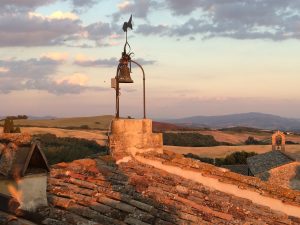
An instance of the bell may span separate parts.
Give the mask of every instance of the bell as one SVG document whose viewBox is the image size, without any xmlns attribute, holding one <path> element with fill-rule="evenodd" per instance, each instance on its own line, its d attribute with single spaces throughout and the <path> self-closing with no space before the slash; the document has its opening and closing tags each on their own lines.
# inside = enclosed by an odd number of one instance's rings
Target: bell
<svg viewBox="0 0 300 225">
<path fill-rule="evenodd" d="M 118 81 L 120 83 L 133 83 L 133 81 L 130 75 L 130 70 L 127 65 L 122 65 L 120 68 L 119 76 Z"/>
</svg>

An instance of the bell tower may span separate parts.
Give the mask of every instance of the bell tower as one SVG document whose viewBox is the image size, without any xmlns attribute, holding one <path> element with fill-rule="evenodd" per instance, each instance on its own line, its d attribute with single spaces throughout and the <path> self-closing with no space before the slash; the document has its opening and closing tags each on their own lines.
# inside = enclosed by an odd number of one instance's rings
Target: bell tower
<svg viewBox="0 0 300 225">
<path fill-rule="evenodd" d="M 115 78 L 112 78 L 111 83 L 111 87 L 115 89 L 116 91 L 116 118 L 120 118 L 120 103 L 119 105 L 120 97 L 120 84 L 122 83 L 126 84 L 131 83 L 133 83 L 133 81 L 130 74 L 132 73 L 131 68 L 132 63 L 136 65 L 141 69 L 143 76 L 143 118 L 146 119 L 146 108 L 145 77 L 145 73 L 143 68 L 140 64 L 130 58 L 135 53 L 131 52 L 131 48 L 128 42 L 128 38 L 127 34 L 128 32 L 128 28 L 132 28 L 132 14 L 129 20 L 129 21 L 124 23 L 123 28 L 123 29 L 126 34 L 126 40 L 124 46 L 124 47 L 121 58 L 117 67 L 117 70 Z M 127 51 L 127 47 L 129 47 L 129 51 Z"/>
<path fill-rule="evenodd" d="M 128 42 L 127 35 L 128 28 L 132 29 L 132 15 L 128 22 L 124 22 L 123 29 L 126 34 L 126 40 L 121 58 L 119 61 L 115 78 L 112 78 L 112 88 L 114 88 L 116 92 L 116 113 L 111 125 L 111 129 L 109 137 L 109 142 L 110 152 L 117 162 L 121 162 L 135 156 L 138 152 L 153 151 L 153 150 L 162 152 L 163 148 L 163 141 L 162 134 L 158 133 L 152 133 L 152 120 L 146 118 L 146 107 L 145 84 L 145 73 L 142 66 L 131 58 L 133 54 L 131 51 L 130 46 Z M 132 63 L 136 65 L 141 69 L 143 76 L 143 119 L 126 119 L 120 118 L 120 84 L 128 84 L 133 83 L 131 76 L 131 65 Z M 129 51 L 127 51 L 127 47 L 129 47 Z"/>
<path fill-rule="evenodd" d="M 286 138 L 284 133 L 279 131 L 275 132 L 272 136 L 272 150 L 274 151 L 276 150 L 285 151 Z"/>
</svg>

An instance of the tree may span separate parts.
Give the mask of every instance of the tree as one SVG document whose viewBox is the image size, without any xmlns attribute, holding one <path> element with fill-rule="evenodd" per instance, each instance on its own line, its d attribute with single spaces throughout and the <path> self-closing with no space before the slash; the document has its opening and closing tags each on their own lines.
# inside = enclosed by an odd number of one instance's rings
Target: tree
<svg viewBox="0 0 300 225">
<path fill-rule="evenodd" d="M 3 133 L 21 133 L 20 127 L 19 126 L 15 128 L 14 125 L 13 119 L 10 118 L 12 117 L 7 117 L 5 120 L 3 129 Z"/>
<path fill-rule="evenodd" d="M 245 142 L 246 145 L 257 145 L 261 143 L 252 136 L 249 136 L 247 140 Z"/>
<path fill-rule="evenodd" d="M 14 126 L 13 121 L 12 119 L 8 118 L 6 118 L 4 124 L 3 133 L 13 133 Z"/>
</svg>

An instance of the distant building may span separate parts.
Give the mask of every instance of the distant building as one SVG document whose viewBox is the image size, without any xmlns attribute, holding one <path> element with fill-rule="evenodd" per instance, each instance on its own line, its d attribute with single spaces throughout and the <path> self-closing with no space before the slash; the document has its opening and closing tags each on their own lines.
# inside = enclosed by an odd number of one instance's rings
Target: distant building
<svg viewBox="0 0 300 225">
<path fill-rule="evenodd" d="M 284 133 L 279 131 L 275 132 L 272 136 L 272 149 L 273 151 L 278 150 L 285 151 L 286 137 Z"/>
<path fill-rule="evenodd" d="M 261 180 L 268 181 L 274 184 L 291 189 L 300 190 L 300 162 L 293 158 L 287 153 L 285 151 L 286 138 L 284 132 L 276 131 L 272 136 L 272 151 L 247 158 L 247 164 L 243 165 L 223 165 L 222 167 L 236 173 L 248 176 L 254 176 L 260 178 Z"/>
<path fill-rule="evenodd" d="M 247 158 L 247 162 L 249 169 L 249 175 L 260 177 L 260 178 L 264 179 L 269 170 L 287 164 L 294 162 L 294 160 L 286 154 L 281 151 L 271 151 L 269 152 L 257 155 Z"/>
<path fill-rule="evenodd" d="M 278 131 L 273 134 L 272 139 L 272 151 L 247 158 L 247 164 L 249 168 L 249 175 L 258 177 L 264 181 L 268 181 L 274 184 L 293 189 L 300 190 L 300 162 L 298 162 L 293 158 L 285 152 L 285 137 L 284 133 Z"/>
</svg>

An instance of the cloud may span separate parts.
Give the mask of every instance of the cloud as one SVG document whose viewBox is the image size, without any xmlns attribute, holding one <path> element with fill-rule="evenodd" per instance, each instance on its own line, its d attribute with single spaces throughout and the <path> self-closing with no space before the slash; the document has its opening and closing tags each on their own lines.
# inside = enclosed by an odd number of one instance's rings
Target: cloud
<svg viewBox="0 0 300 225">
<path fill-rule="evenodd" d="M 116 58 L 115 57 L 107 59 L 99 59 L 91 60 L 93 59 L 83 58 L 84 57 L 75 59 L 74 64 L 85 67 L 90 67 L 103 66 L 108 67 L 117 66 L 119 60 Z"/>
<path fill-rule="evenodd" d="M 87 61 L 91 59 L 86 55 L 82 54 L 81 54 L 77 54 L 75 57 L 75 62 L 81 62 L 84 61 L 82 62 Z"/>
<path fill-rule="evenodd" d="M 115 58 L 115 57 L 107 59 L 89 59 L 89 58 L 85 56 L 79 55 L 79 56 L 75 58 L 74 64 L 85 67 L 95 67 L 99 66 L 108 67 L 117 67 L 118 63 L 119 63 L 119 59 Z M 142 65 L 152 65 L 157 61 L 151 60 L 147 60 L 140 58 L 136 59 L 132 59 L 135 61 L 141 64 Z"/>
<path fill-rule="evenodd" d="M 143 66 L 144 65 L 152 65 L 156 63 L 156 61 L 154 60 L 147 60 L 142 58 L 138 58 L 136 59 L 132 59 L 137 62 Z"/>
<path fill-rule="evenodd" d="M 0 46 L 31 46 L 52 45 L 63 44 L 64 41 L 74 36 L 79 33 L 82 29 L 78 21 L 67 19 L 55 19 L 43 18 L 39 16 L 32 14 L 16 13 L 8 16 L 0 13 Z"/>
<path fill-rule="evenodd" d="M 151 9 L 158 7 L 159 3 L 157 1 L 151 0 L 131 0 L 133 1 L 124 0 L 124 1 L 118 4 L 117 7 L 119 10 L 118 12 L 113 14 L 113 18 L 116 20 L 119 20 L 122 15 L 127 14 L 132 14 L 135 16 L 133 17 L 143 18 L 147 18 L 148 13 L 152 10 Z"/>
<path fill-rule="evenodd" d="M 0 73 L 6 73 L 10 71 L 10 69 L 6 67 L 0 67 Z"/>
<path fill-rule="evenodd" d="M 110 24 L 100 22 L 87 26 L 83 26 L 81 21 L 77 14 L 70 12 L 56 11 L 49 15 L 44 15 L 35 11 L 37 7 L 56 2 L 60 0 L 48 0 L 42 1 L 34 0 L 14 0 L 8 1 L 4 0 L 2 8 L 0 10 L 0 47 L 31 46 L 49 46 L 54 45 L 77 46 L 90 46 L 91 44 L 86 44 L 90 41 L 94 42 L 98 45 L 106 46 L 110 45 L 104 39 L 109 37 L 113 32 L 111 31 Z M 72 1 L 72 4 L 77 7 L 89 6 L 96 3 L 96 1 L 61 0 L 59 1 Z M 108 26 L 108 30 L 102 30 L 106 28 Z M 94 29 L 100 29 L 99 31 Z"/>
<path fill-rule="evenodd" d="M 94 5 L 100 2 L 100 0 L 96 1 L 98 0 L 70 0 L 73 5 L 74 9 L 74 12 L 81 13 L 92 7 Z"/>
<path fill-rule="evenodd" d="M 173 14 L 177 16 L 190 14 L 198 9 L 198 18 L 191 18 L 182 24 L 173 26 L 167 35 L 174 36 L 184 36 L 196 34 L 201 34 L 204 38 L 221 37 L 228 37 L 238 39 L 262 39 L 283 40 L 292 38 L 299 39 L 300 37 L 300 2 L 291 0 L 282 1 L 278 0 L 273 1 L 265 0 L 255 0 L 251 1 L 245 0 L 232 0 L 228 1 L 210 0 L 205 0 L 201 1 L 195 0 L 189 0 L 185 1 L 177 0 L 166 0 L 166 2 Z"/>
<path fill-rule="evenodd" d="M 182 22 L 175 24 L 141 24 L 137 27 L 137 32 L 144 35 L 156 35 L 173 37 L 177 38 L 184 37 L 190 37 L 196 35 L 200 35 L 203 39 L 218 37 L 227 37 L 237 39 L 270 39 L 276 41 L 290 39 L 300 39 L 300 2 L 292 0 L 281 1 L 279 0 L 272 1 L 266 0 L 255 0 L 251 1 L 245 0 L 230 0 L 226 1 L 214 0 L 188 0 L 184 1 L 180 0 L 164 0 L 167 7 L 172 13 L 174 18 L 182 18 Z"/>
<path fill-rule="evenodd" d="M 88 39 L 95 41 L 98 46 L 108 45 L 107 44 L 104 40 L 113 34 L 114 34 L 114 31 L 112 27 L 109 23 L 102 22 L 98 22 L 89 25 L 85 27 L 86 35 Z"/>
<path fill-rule="evenodd" d="M 37 7 L 47 5 L 55 2 L 58 0 L 1 0 L 1 8 L 3 9 L 15 11 L 32 10 Z"/>
<path fill-rule="evenodd" d="M 98 2 L 95 0 L 72 0 L 73 5 L 77 7 L 83 7 L 90 6 Z"/>
<path fill-rule="evenodd" d="M 7 68 L 7 70 L 0 78 L 0 93 L 9 93 L 14 91 L 29 90 L 34 90 L 47 91 L 47 92 L 59 95 L 64 94 L 78 94 L 85 91 L 101 91 L 106 90 L 105 88 L 93 86 L 87 86 L 86 83 L 88 80 L 87 76 L 82 74 L 75 74 L 58 79 L 57 77 L 55 80 L 55 74 L 57 74 L 59 66 L 63 63 L 60 61 L 53 60 L 49 58 L 42 57 L 38 59 L 20 60 L 0 60 L 0 68 Z"/>
<path fill-rule="evenodd" d="M 68 60 L 69 56 L 70 55 L 66 52 L 50 52 L 45 54 L 44 55 L 43 53 L 42 58 L 45 58 L 56 61 L 64 61 Z"/>
<path fill-rule="evenodd" d="M 79 73 L 75 73 L 75 74 L 57 79 L 56 82 L 59 84 L 65 83 L 73 85 L 78 85 L 83 86 L 87 84 L 88 80 L 89 80 L 87 75 Z"/>
<path fill-rule="evenodd" d="M 50 16 L 49 14 L 49 16 L 34 12 L 28 12 L 29 17 L 34 19 L 35 18 L 37 17 L 44 20 L 77 20 L 80 18 L 75 14 L 71 12 L 54 11 Z"/>
<path fill-rule="evenodd" d="M 160 34 L 160 35 L 169 34 L 167 33 L 171 30 L 170 29 L 167 25 L 154 25 L 146 24 L 142 24 L 140 25 L 139 25 L 136 31 L 138 33 L 140 33 L 147 36 L 149 35 L 153 35 Z"/>
<path fill-rule="evenodd" d="M 127 9 L 129 6 L 130 8 L 130 6 L 132 3 L 130 1 L 126 0 L 122 2 L 117 5 L 118 9 L 122 11 L 123 10 Z"/>
</svg>

